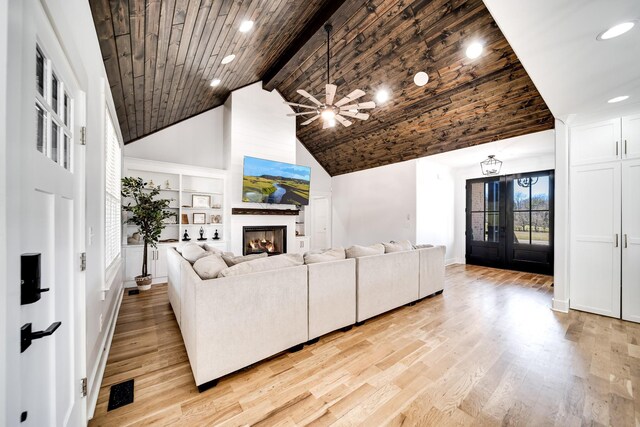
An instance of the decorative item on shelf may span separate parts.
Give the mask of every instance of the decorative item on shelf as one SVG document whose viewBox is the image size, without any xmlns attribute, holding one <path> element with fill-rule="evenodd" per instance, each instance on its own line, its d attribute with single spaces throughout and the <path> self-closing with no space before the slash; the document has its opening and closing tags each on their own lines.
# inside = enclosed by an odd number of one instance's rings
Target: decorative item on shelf
<svg viewBox="0 0 640 427">
<path fill-rule="evenodd" d="M 126 222 L 138 226 L 138 232 L 144 244 L 141 275 L 134 277 L 139 290 L 146 290 L 150 289 L 152 280 L 152 275 L 148 273 L 147 262 L 148 245 L 157 249 L 157 244 L 164 226 L 163 220 L 176 215 L 174 211 L 167 210 L 171 200 L 167 199 L 154 199 L 159 193 L 158 188 L 151 188 L 151 191 L 142 191 L 149 187 L 141 178 L 126 177 L 122 178 L 122 186 L 121 193 L 123 198 L 133 199 L 135 206 L 130 201 L 127 205 L 123 206 L 123 210 L 132 215 Z"/>
<path fill-rule="evenodd" d="M 190 238 L 187 230 L 185 230 L 183 236 L 182 240 L 184 241 L 188 241 L 192 240 Z"/>
<path fill-rule="evenodd" d="M 193 224 L 206 224 L 206 214 L 204 213 L 193 213 Z"/>
<path fill-rule="evenodd" d="M 188 215 L 189 214 L 183 213 L 181 216 L 181 223 L 184 224 L 189 224 Z"/>
<path fill-rule="evenodd" d="M 222 218 L 221 215 L 217 214 L 213 214 L 215 215 L 211 215 L 211 223 L 214 224 L 219 224 L 222 222 Z"/>
<path fill-rule="evenodd" d="M 495 157 L 495 155 L 489 155 L 488 158 L 480 163 L 483 175 L 488 176 L 497 175 L 500 173 L 502 162 Z"/>
<path fill-rule="evenodd" d="M 215 204 L 212 204 L 211 208 L 214 209 L 221 209 L 222 205 L 218 203 L 213 203 Z"/>
<path fill-rule="evenodd" d="M 164 224 L 167 224 L 172 225 L 177 223 L 177 217 L 175 216 L 173 216 L 169 218 L 165 218 L 163 221 Z"/>
<path fill-rule="evenodd" d="M 166 180 L 165 183 L 165 188 L 166 190 L 170 190 L 171 188 L 169 180 Z"/>
<path fill-rule="evenodd" d="M 131 245 L 135 245 L 142 244 L 143 242 L 141 236 L 139 232 L 134 232 L 131 236 L 127 238 L 127 243 Z"/>
<path fill-rule="evenodd" d="M 531 177 L 519 178 L 518 177 L 517 182 L 520 187 L 526 188 L 535 185 L 538 181 L 539 177 L 535 176 L 537 177 Z"/>
<path fill-rule="evenodd" d="M 297 229 L 295 232 L 296 237 L 297 236 L 299 236 L 299 232 Z"/>
<path fill-rule="evenodd" d="M 152 179 L 148 181 L 147 187 L 150 189 L 154 189 L 155 187 L 155 185 Z"/>
<path fill-rule="evenodd" d="M 216 229 L 214 233 L 214 238 L 213 236 L 212 240 L 218 240 L 220 239 L 218 234 L 218 230 Z"/>
<path fill-rule="evenodd" d="M 180 240 L 173 238 L 167 238 L 169 239 L 164 239 L 158 241 L 161 243 L 172 243 L 177 242 Z"/>
<path fill-rule="evenodd" d="M 195 208 L 210 208 L 211 206 L 211 199 L 209 195 L 194 195 L 196 194 L 192 195 L 192 206 Z"/>
<path fill-rule="evenodd" d="M 200 227 L 200 228 L 199 232 L 200 236 L 201 237 L 196 240 L 203 241 L 208 239 L 204 237 L 204 231 L 203 227 Z"/>
</svg>

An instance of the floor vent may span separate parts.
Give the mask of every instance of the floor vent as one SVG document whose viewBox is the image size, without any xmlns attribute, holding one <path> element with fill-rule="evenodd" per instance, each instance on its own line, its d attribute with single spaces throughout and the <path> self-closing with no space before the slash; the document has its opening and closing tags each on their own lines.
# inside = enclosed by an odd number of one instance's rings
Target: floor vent
<svg viewBox="0 0 640 427">
<path fill-rule="evenodd" d="M 138 289 L 128 290 L 128 295 L 135 295 L 139 294 L 140 291 Z"/>
<path fill-rule="evenodd" d="M 134 380 L 132 379 L 127 381 L 111 386 L 110 391 L 109 401 L 107 411 L 111 411 L 134 402 Z"/>
</svg>

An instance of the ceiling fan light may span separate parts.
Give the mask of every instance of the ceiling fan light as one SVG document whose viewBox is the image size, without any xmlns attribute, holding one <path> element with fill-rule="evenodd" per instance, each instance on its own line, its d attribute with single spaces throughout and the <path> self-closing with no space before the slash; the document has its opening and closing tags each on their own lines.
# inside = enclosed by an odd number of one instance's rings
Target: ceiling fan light
<svg viewBox="0 0 640 427">
<path fill-rule="evenodd" d="M 336 122 L 334 118 L 332 118 L 328 120 L 328 126 L 331 127 L 335 127 L 336 123 Z"/>
<path fill-rule="evenodd" d="M 335 113 L 332 109 L 328 108 L 327 108 L 323 110 L 321 114 L 324 120 L 328 120 L 330 121 L 334 119 L 335 117 Z"/>
</svg>

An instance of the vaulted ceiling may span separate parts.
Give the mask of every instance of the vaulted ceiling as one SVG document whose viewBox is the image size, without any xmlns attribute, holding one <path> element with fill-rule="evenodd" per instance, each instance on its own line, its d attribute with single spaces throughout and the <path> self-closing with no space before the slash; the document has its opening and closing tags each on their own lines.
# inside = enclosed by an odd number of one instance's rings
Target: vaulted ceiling
<svg viewBox="0 0 640 427">
<path fill-rule="evenodd" d="M 319 120 L 310 126 L 297 126 L 298 138 L 332 176 L 553 128 L 553 116 L 490 14 L 481 0 L 321 0 L 311 1 L 289 0 L 91 0 L 92 11 L 119 120 L 126 143 L 223 103 L 230 91 L 261 79 L 266 90 L 277 89 L 288 101 L 305 101 L 295 90 L 302 88 L 322 99 L 326 82 L 326 35 L 321 25 L 326 21 L 333 23 L 331 70 L 332 82 L 338 85 L 337 98 L 359 88 L 368 92 L 361 100 L 372 100 L 377 90 L 384 88 L 391 93 L 391 99 L 372 110 L 368 121 L 354 120 L 353 126 L 322 129 Z M 465 56 L 466 45 L 475 40 L 483 41 L 483 55 L 473 61 Z M 417 87 L 412 78 L 419 71 L 426 71 L 431 79 L 425 87 Z M 249 34 L 236 31 L 243 19 L 253 19 L 257 24 Z M 221 65 L 220 60 L 232 51 L 237 57 L 230 65 Z M 222 79 L 220 86 L 211 89 L 209 82 L 215 77 Z"/>
</svg>

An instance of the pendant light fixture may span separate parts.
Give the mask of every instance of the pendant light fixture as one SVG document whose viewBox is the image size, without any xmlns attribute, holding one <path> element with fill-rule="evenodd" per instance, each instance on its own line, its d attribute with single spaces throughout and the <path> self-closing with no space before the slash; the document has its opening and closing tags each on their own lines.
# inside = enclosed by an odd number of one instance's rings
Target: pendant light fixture
<svg viewBox="0 0 640 427">
<path fill-rule="evenodd" d="M 487 176 L 498 175 L 500 172 L 502 164 L 502 161 L 498 160 L 494 155 L 489 155 L 488 158 L 480 163 L 482 172 L 483 175 Z"/>
</svg>

